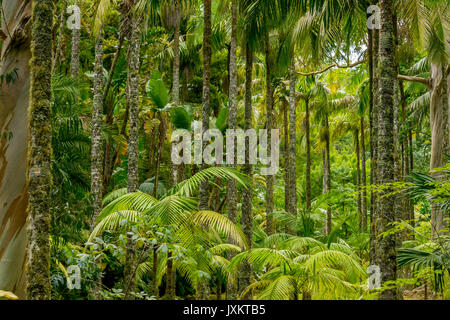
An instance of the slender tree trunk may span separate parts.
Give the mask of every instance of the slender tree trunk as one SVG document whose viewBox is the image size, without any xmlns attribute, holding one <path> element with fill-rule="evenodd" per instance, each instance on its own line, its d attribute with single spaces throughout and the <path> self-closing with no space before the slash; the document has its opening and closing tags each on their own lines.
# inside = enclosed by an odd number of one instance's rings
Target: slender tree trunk
<svg viewBox="0 0 450 320">
<path fill-rule="evenodd" d="M 174 3 L 175 25 L 174 31 L 173 50 L 174 57 L 173 62 L 173 68 L 172 91 L 172 101 L 176 107 L 180 104 L 179 92 L 180 94 L 180 46 L 179 42 L 180 34 L 180 30 L 181 16 L 180 11 L 179 4 L 178 0 L 175 0 Z M 178 176 L 179 170 L 180 165 L 178 165 L 171 163 L 171 178 L 172 186 L 174 186 L 180 181 L 180 177 Z"/>
<path fill-rule="evenodd" d="M 431 174 L 434 178 L 440 181 L 443 181 L 445 177 L 442 171 L 432 171 L 432 170 L 443 167 L 445 163 L 444 158 L 444 144 L 445 140 L 444 135 L 444 117 L 443 94 L 444 90 L 443 86 L 444 80 L 443 82 L 444 77 L 441 66 L 433 63 L 431 63 L 431 73 L 432 85 L 430 101 L 430 116 L 431 138 L 432 143 L 431 148 L 430 168 Z M 433 203 L 431 210 L 431 220 L 432 236 L 436 237 L 441 234 L 441 230 L 446 228 L 447 224 L 444 219 L 446 214 L 444 210 L 440 210 L 437 203 Z"/>
<path fill-rule="evenodd" d="M 171 298 L 175 297 L 175 288 L 174 275 L 173 260 L 172 251 L 168 250 L 167 265 L 166 284 L 166 295 Z"/>
<path fill-rule="evenodd" d="M 325 182 L 326 192 L 328 193 L 331 189 L 331 172 L 330 149 L 330 131 L 329 126 L 328 113 L 326 113 L 325 116 L 325 126 L 326 130 L 325 141 L 325 166 L 324 170 L 325 178 Z M 329 236 L 331 232 L 332 226 L 332 214 L 330 205 L 327 206 L 326 225 L 326 234 Z"/>
<path fill-rule="evenodd" d="M 92 229 L 95 225 L 96 221 L 102 207 L 102 129 L 103 107 L 102 93 L 103 79 L 103 27 L 101 27 L 97 36 L 96 42 L 95 53 L 94 80 L 94 91 L 92 117 L 92 130 L 91 163 L 91 193 L 93 198 L 92 202 L 93 212 L 93 217 L 91 227 Z"/>
<path fill-rule="evenodd" d="M 310 118 L 309 109 L 309 101 L 307 98 L 305 101 L 306 110 L 305 119 L 305 124 L 306 146 L 306 171 L 305 175 L 306 185 L 306 211 L 309 213 L 311 209 L 311 170 L 310 147 L 310 121 L 309 116 Z"/>
<path fill-rule="evenodd" d="M 237 58 L 236 54 L 237 44 L 237 1 L 233 0 L 231 4 L 232 18 L 231 43 L 229 53 L 229 97 L 228 120 L 228 125 L 229 129 L 237 129 L 236 107 L 237 101 Z M 228 217 L 233 223 L 237 223 L 237 187 L 236 180 L 232 179 L 228 180 L 227 199 L 227 203 Z M 236 287 L 230 282 L 227 283 L 228 289 L 227 291 L 228 295 L 228 299 L 236 299 Z M 234 163 L 231 167 L 237 168 L 236 163 L 236 149 L 233 147 L 233 159 Z M 230 260 L 234 255 L 229 255 Z"/>
<path fill-rule="evenodd" d="M 380 0 L 381 16 L 381 27 L 379 35 L 379 62 L 380 74 L 379 85 L 380 103 L 378 113 L 379 124 L 378 139 L 377 182 L 381 184 L 394 182 L 394 134 L 393 129 L 394 112 L 393 108 L 394 102 L 394 83 L 396 78 L 395 61 L 395 51 L 393 17 L 392 15 L 393 5 L 392 0 Z M 392 234 L 381 237 L 380 234 L 387 231 L 393 226 L 389 225 L 395 221 L 395 213 L 394 198 L 391 196 L 384 196 L 391 191 L 389 189 L 379 195 L 376 220 L 376 245 L 379 250 L 377 262 L 380 268 L 382 284 L 388 281 L 395 281 L 397 268 L 396 257 L 396 246 L 395 235 Z M 395 300 L 397 297 L 396 289 L 389 289 L 380 293 L 380 299 L 387 300 Z"/>
<path fill-rule="evenodd" d="M 284 203 L 285 209 L 288 213 L 289 201 L 289 192 L 290 194 L 289 185 L 289 156 L 288 158 L 289 153 L 288 148 L 289 148 L 288 144 L 289 138 L 288 139 L 289 134 L 288 129 L 288 111 L 289 107 L 287 102 L 283 100 L 282 104 L 283 108 L 283 122 L 284 144 L 284 151 L 283 149 L 284 155 L 284 182 L 285 180 L 284 187 Z"/>
<path fill-rule="evenodd" d="M 359 219 L 359 229 L 362 230 L 362 209 L 361 205 L 362 201 L 361 196 L 361 180 L 360 159 L 360 151 L 359 136 L 359 132 L 357 129 L 355 133 L 355 138 L 356 146 L 355 150 L 357 162 L 356 166 L 357 166 L 356 170 L 357 200 L 357 212 Z"/>
<path fill-rule="evenodd" d="M 379 80 L 378 61 L 379 35 L 379 30 L 374 30 L 368 33 L 372 36 L 369 48 L 371 49 L 372 54 L 370 55 L 372 63 L 372 72 L 372 87 L 371 94 L 372 98 L 371 111 L 371 137 L 370 141 L 371 147 L 371 165 L 370 182 L 372 186 L 377 184 L 377 168 L 378 146 L 378 112 L 379 98 L 378 85 L 379 87 L 378 78 Z M 377 253 L 375 238 L 376 236 L 376 226 L 375 221 L 377 218 L 377 196 L 373 190 L 371 190 L 370 199 L 371 199 L 370 218 L 370 247 L 369 256 L 371 264 L 375 264 Z"/>
<path fill-rule="evenodd" d="M 157 282 L 157 277 L 158 259 L 158 254 L 156 246 L 153 250 L 153 291 L 155 297 L 158 298 L 159 296 L 159 288 Z"/>
<path fill-rule="evenodd" d="M 362 201 L 362 223 L 361 228 L 363 232 L 367 232 L 367 193 L 366 189 L 367 185 L 366 178 L 366 166 L 365 161 L 366 163 L 365 150 L 365 136 L 364 117 L 361 115 L 360 119 L 361 147 L 361 179 Z"/>
<path fill-rule="evenodd" d="M 139 134 L 138 130 L 139 120 L 139 77 L 140 61 L 139 57 L 140 49 L 140 26 L 141 20 L 133 14 L 132 21 L 132 33 L 128 50 L 127 59 L 128 68 L 127 73 L 128 91 L 127 102 L 129 106 L 129 129 L 128 152 L 128 192 L 136 192 L 138 189 L 138 166 L 139 154 L 138 145 Z M 126 285 L 124 292 L 124 300 L 134 300 L 134 296 L 130 291 L 134 291 L 135 279 L 136 252 L 137 250 L 135 241 L 133 239 L 133 234 L 128 230 L 127 235 L 126 262 L 124 272 L 124 278 Z"/>
<path fill-rule="evenodd" d="M 79 73 L 80 59 L 80 49 L 81 39 L 80 37 L 81 33 L 81 29 L 77 29 L 75 28 L 73 29 L 72 30 L 72 42 L 71 63 L 71 76 L 74 78 L 78 78 Z M 79 6 L 79 2 L 78 0 L 74 3 L 78 6 Z"/>
<path fill-rule="evenodd" d="M 287 206 L 287 211 L 293 215 L 297 215 L 297 190 L 296 186 L 297 174 L 296 149 L 296 110 L 295 87 L 296 82 L 295 69 L 295 63 L 294 58 L 292 58 L 289 70 L 290 81 L 289 86 L 289 128 L 288 151 L 288 186 L 289 194 Z"/>
<path fill-rule="evenodd" d="M 106 84 L 105 85 L 103 95 L 103 103 L 106 103 L 108 96 L 109 91 L 112 81 L 117 63 L 120 56 L 124 41 L 126 36 L 129 35 L 131 27 L 130 23 L 131 17 L 130 13 L 130 9 L 131 1 L 122 1 L 120 5 L 119 10 L 121 17 L 120 25 L 119 29 L 118 46 L 113 58 L 110 68 Z"/>
<path fill-rule="evenodd" d="M 138 162 L 139 158 L 138 141 L 139 135 L 138 131 L 139 119 L 139 68 L 140 61 L 139 57 L 140 47 L 140 19 L 133 18 L 132 34 L 128 51 L 127 60 L 128 68 L 127 73 L 128 91 L 127 102 L 129 106 L 129 124 L 128 159 L 128 192 L 136 192 L 138 187 Z"/>
<path fill-rule="evenodd" d="M 54 74 L 56 66 L 60 57 L 62 49 L 64 32 L 64 26 L 65 18 L 64 20 L 67 5 L 67 1 L 65 0 L 63 2 L 62 9 L 60 15 L 59 31 L 57 39 L 57 41 L 53 56 L 51 73 Z"/>
<path fill-rule="evenodd" d="M 408 140 L 410 131 L 408 131 L 404 136 L 402 141 L 403 153 L 403 178 L 409 175 L 411 171 L 410 163 L 409 156 L 410 158 L 409 149 L 413 147 L 410 145 Z M 411 225 L 414 226 L 414 207 L 412 202 L 410 201 L 408 196 L 404 196 L 404 208 L 405 206 L 404 212 L 403 219 L 408 220 Z M 406 124 L 406 111 L 407 105 L 405 96 L 404 91 L 403 81 L 399 81 L 399 86 L 400 98 L 402 109 L 402 120 L 403 124 Z M 414 238 L 414 233 L 412 232 L 408 235 L 407 233 L 405 236 L 405 240 Z"/>
<path fill-rule="evenodd" d="M 249 139 L 246 139 L 245 144 L 246 155 L 245 156 L 245 163 L 243 166 L 243 172 L 247 177 L 249 181 L 249 186 L 247 189 L 243 189 L 242 208 L 242 214 L 241 221 L 243 232 L 248 242 L 249 250 L 252 248 L 253 242 L 253 216 L 252 211 L 253 187 L 253 167 L 250 163 L 250 146 Z M 253 60 L 253 52 L 247 43 L 246 45 L 245 87 L 245 112 L 244 129 L 247 130 L 252 128 L 252 82 Z M 240 272 L 241 277 L 239 281 L 239 292 L 249 285 L 251 281 L 252 268 L 250 264 L 245 261 L 242 265 Z"/>
<path fill-rule="evenodd" d="M 51 70 L 52 60 L 52 28 L 54 4 L 52 0 L 33 1 L 32 17 L 31 70 L 31 91 L 29 114 L 28 172 L 28 190 L 29 194 L 28 217 L 27 266 L 27 299 L 36 300 L 46 300 L 51 299 L 50 268 L 50 241 L 49 237 L 50 225 L 50 215 L 49 200 L 51 196 L 52 175 L 51 170 L 51 102 L 52 98 L 51 85 L 51 76 L 47 71 Z"/>
<path fill-rule="evenodd" d="M 211 0 L 204 0 L 204 20 L 203 43 L 203 83 L 202 106 L 202 135 L 209 129 L 210 103 L 210 83 L 211 51 L 211 37 L 212 33 L 211 26 Z M 207 180 L 201 183 L 199 193 L 199 210 L 208 210 L 208 189 L 209 185 Z M 202 169 L 206 169 L 206 164 L 202 161 Z M 203 141 L 203 151 L 207 144 L 207 143 Z"/>
<path fill-rule="evenodd" d="M 264 41 L 265 47 L 266 81 L 266 97 L 267 119 L 267 138 L 268 144 L 267 148 L 268 156 L 271 152 L 271 130 L 273 127 L 273 90 L 271 80 L 271 74 L 270 51 L 269 33 L 270 32 L 266 31 Z M 273 219 L 272 215 L 274 207 L 273 199 L 274 189 L 274 175 L 267 175 L 266 178 L 266 232 L 269 236 L 274 232 Z"/>
</svg>

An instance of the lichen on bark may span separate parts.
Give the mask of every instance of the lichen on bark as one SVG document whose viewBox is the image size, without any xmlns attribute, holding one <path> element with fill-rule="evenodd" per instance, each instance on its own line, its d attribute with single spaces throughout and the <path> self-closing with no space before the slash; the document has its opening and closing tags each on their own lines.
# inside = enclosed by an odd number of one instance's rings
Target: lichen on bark
<svg viewBox="0 0 450 320">
<path fill-rule="evenodd" d="M 50 245 L 49 240 L 50 220 L 49 201 L 52 182 L 51 167 L 51 158 L 52 154 L 51 143 L 51 76 L 50 72 L 52 65 L 52 45 L 52 30 L 54 5 L 53 0 L 40 0 L 32 2 L 32 35 L 31 50 L 32 54 L 31 63 L 31 75 L 29 119 L 28 168 L 27 172 L 29 197 L 28 211 L 27 248 L 27 262 L 26 266 L 27 286 L 26 291 L 28 299 L 37 300 L 46 300 L 51 298 L 50 269 Z"/>
</svg>

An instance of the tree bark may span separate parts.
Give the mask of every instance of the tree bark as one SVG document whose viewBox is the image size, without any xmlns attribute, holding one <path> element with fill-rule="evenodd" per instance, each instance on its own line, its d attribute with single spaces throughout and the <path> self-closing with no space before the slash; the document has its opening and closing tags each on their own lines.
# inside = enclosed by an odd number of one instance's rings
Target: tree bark
<svg viewBox="0 0 450 320">
<path fill-rule="evenodd" d="M 310 213 L 311 207 L 311 170 L 310 147 L 310 121 L 309 116 L 310 118 L 309 107 L 309 100 L 305 98 L 305 105 L 306 109 L 305 114 L 305 124 L 306 146 L 306 170 L 305 174 L 306 188 L 306 210 L 309 214 Z"/>
<path fill-rule="evenodd" d="M 367 232 L 367 193 L 366 189 L 367 185 L 366 176 L 366 166 L 365 161 L 366 163 L 365 150 L 365 133 L 364 118 L 362 115 L 360 118 L 360 128 L 361 138 L 360 142 L 361 146 L 361 179 L 362 201 L 362 220 L 361 229 L 363 232 Z"/>
<path fill-rule="evenodd" d="M 52 62 L 52 69 L 51 73 L 54 74 L 56 66 L 58 62 L 61 53 L 63 42 L 64 28 L 64 24 L 65 18 L 64 20 L 67 5 L 67 1 L 65 0 L 63 2 L 62 9 L 60 15 L 59 31 L 53 57 Z"/>
<path fill-rule="evenodd" d="M 356 145 L 355 152 L 357 161 L 356 166 L 356 176 L 357 198 L 357 212 L 359 219 L 359 226 L 360 232 L 362 229 L 362 219 L 363 221 L 362 212 L 362 208 L 361 187 L 361 183 L 360 154 L 359 134 L 359 130 L 356 130 L 355 135 L 355 139 Z"/>
<path fill-rule="evenodd" d="M 232 28 L 231 33 L 231 41 L 229 53 L 229 97 L 228 120 L 228 125 L 229 129 L 237 129 L 237 117 L 236 115 L 237 111 L 236 107 L 237 101 L 237 58 L 236 54 L 237 44 L 237 1 L 233 0 L 231 3 L 231 7 L 232 19 L 231 24 Z M 237 223 L 237 185 L 235 179 L 228 180 L 227 199 L 227 203 L 228 217 L 233 223 Z M 226 284 L 228 285 L 227 291 L 229 299 L 236 299 L 236 288 L 230 282 Z M 233 147 L 233 153 L 234 164 L 229 167 L 237 168 L 236 161 L 237 160 L 236 149 Z M 234 255 L 229 255 L 230 260 Z M 239 276 L 241 278 L 241 271 Z"/>
<path fill-rule="evenodd" d="M 432 85 L 430 101 L 430 116 L 431 138 L 431 149 L 430 168 L 431 174 L 436 180 L 443 181 L 445 177 L 442 171 L 432 171 L 432 170 L 443 167 L 445 163 L 444 158 L 444 117 L 443 94 L 444 89 L 443 87 L 444 77 L 441 66 L 431 62 L 431 79 Z M 446 214 L 444 210 L 440 210 L 437 203 L 433 203 L 431 210 L 431 223 L 432 235 L 434 238 L 441 234 L 441 230 L 446 228 L 447 224 L 444 219 Z"/>
<path fill-rule="evenodd" d="M 328 193 L 331 189 L 331 174 L 330 151 L 330 131 L 329 127 L 328 112 L 325 115 L 325 127 L 326 131 L 325 140 L 325 151 L 324 174 L 324 180 L 325 192 Z M 326 226 L 325 231 L 328 236 L 330 235 L 332 227 L 332 214 L 330 205 L 327 206 L 326 222 Z"/>
<path fill-rule="evenodd" d="M 94 227 L 98 216 L 102 208 L 102 129 L 103 107 L 102 91 L 103 81 L 103 28 L 101 26 L 96 40 L 95 53 L 94 80 L 94 93 L 93 98 L 92 121 L 91 154 L 91 192 L 92 198 L 93 216 L 91 225 L 91 229 Z"/>
<path fill-rule="evenodd" d="M 212 34 L 211 25 L 211 0 L 204 0 L 204 20 L 203 43 L 203 77 L 202 110 L 202 136 L 209 128 L 210 104 L 210 93 L 211 53 L 211 38 Z M 199 193 L 199 210 L 208 210 L 208 189 L 209 185 L 207 180 L 201 183 Z M 203 162 L 201 168 L 204 169 L 208 166 Z M 203 141 L 203 151 L 207 144 L 207 143 Z"/>
<path fill-rule="evenodd" d="M 28 196 L 26 181 L 27 174 L 28 108 L 30 104 L 30 53 L 31 29 L 30 21 L 31 13 L 31 0 L 8 0 L 1 3 L 3 12 L 1 21 L 3 33 L 7 36 L 2 42 L 0 64 L 0 74 L 8 73 L 17 68 L 18 76 L 15 81 L 8 85 L 0 83 L 0 186 L 0 225 L 0 288 L 14 293 L 20 298 L 25 298 L 25 288 L 26 284 L 25 275 L 26 227 Z"/>
<path fill-rule="evenodd" d="M 139 134 L 138 130 L 139 120 L 139 73 L 140 61 L 139 57 L 140 51 L 140 27 L 141 19 L 133 14 L 132 21 L 132 33 L 129 45 L 127 57 L 128 92 L 127 101 L 129 108 L 129 130 L 128 153 L 128 193 L 137 192 L 138 188 L 138 171 L 139 151 L 138 147 L 139 143 Z M 126 285 L 124 292 L 124 300 L 134 300 L 134 295 L 130 292 L 134 290 L 135 283 L 136 247 L 136 243 L 133 239 L 133 233 L 128 230 L 127 234 L 126 263 L 124 271 L 124 278 Z"/>
<path fill-rule="evenodd" d="M 289 70 L 290 81 L 289 84 L 289 128 L 288 151 L 288 185 L 289 195 L 287 205 L 287 212 L 293 215 L 297 215 L 297 192 L 296 185 L 297 175 L 296 148 L 296 111 L 295 88 L 296 79 L 295 70 L 295 65 L 294 58 L 292 58 Z"/>
<path fill-rule="evenodd" d="M 396 78 L 395 61 L 395 51 L 393 17 L 392 15 L 393 5 L 392 0 L 380 0 L 381 16 L 381 27 L 379 35 L 379 66 L 380 70 L 379 87 L 380 102 L 378 110 L 378 117 L 379 121 L 378 136 L 377 182 L 381 184 L 390 183 L 394 182 L 394 134 L 393 130 L 394 112 L 394 83 Z M 379 249 L 377 258 L 377 262 L 380 268 L 382 284 L 388 281 L 395 281 L 397 268 L 395 235 L 393 234 L 382 236 L 380 234 L 387 231 L 393 227 L 389 225 L 395 221 L 395 213 L 394 198 L 391 196 L 386 196 L 391 190 L 388 189 L 379 194 L 380 197 L 378 201 L 376 221 L 376 245 Z M 396 289 L 389 289 L 380 293 L 380 299 L 385 300 L 393 300 L 397 299 L 397 294 Z"/>
<path fill-rule="evenodd" d="M 249 181 L 249 186 L 247 189 L 243 189 L 242 208 L 242 214 L 241 221 L 243 232 L 248 242 L 248 249 L 251 250 L 253 243 L 253 219 L 252 210 L 253 188 L 253 167 L 250 163 L 250 148 L 249 139 L 246 139 L 245 144 L 246 155 L 245 156 L 245 163 L 243 166 L 243 172 L 247 177 Z M 245 112 L 244 129 L 247 130 L 252 128 L 252 82 L 253 60 L 253 52 L 247 43 L 246 45 L 245 85 Z M 241 277 L 239 280 L 239 292 L 249 285 L 251 281 L 252 268 L 250 264 L 245 261 L 242 265 L 240 272 Z"/>
<path fill-rule="evenodd" d="M 378 138 L 378 124 L 379 94 L 378 90 L 379 84 L 378 56 L 379 40 L 379 30 L 374 30 L 368 33 L 372 36 L 369 48 L 373 53 L 370 55 L 372 63 L 368 65 L 372 65 L 372 88 L 371 92 L 372 100 L 370 116 L 371 128 L 370 146 L 371 150 L 371 165 L 370 182 L 372 186 L 377 184 L 377 178 Z M 375 264 L 377 254 L 377 250 L 375 241 L 376 233 L 376 226 L 375 221 L 377 218 L 377 197 L 372 189 L 371 191 L 370 198 L 371 203 L 370 212 L 370 246 L 369 253 L 370 263 Z"/>
<path fill-rule="evenodd" d="M 48 71 L 52 68 L 52 33 L 54 4 L 52 0 L 33 1 L 32 15 L 31 70 L 31 82 L 29 116 L 28 166 L 27 170 L 29 199 L 28 207 L 27 252 L 27 262 L 26 266 L 27 286 L 26 291 L 28 300 L 46 300 L 51 299 L 50 268 L 50 241 L 49 237 L 50 227 L 50 211 L 49 200 L 51 196 L 52 177 L 51 168 L 51 102 L 52 98 L 51 85 L 51 76 Z"/>
<path fill-rule="evenodd" d="M 140 61 L 139 57 L 140 49 L 140 19 L 133 17 L 132 26 L 132 34 L 128 50 L 127 61 L 128 68 L 127 72 L 128 78 L 128 89 L 127 102 L 129 106 L 129 130 L 128 153 L 128 192 L 136 192 L 138 188 L 138 163 L 139 157 L 138 142 L 139 134 L 138 130 L 139 120 L 139 68 Z"/>
<path fill-rule="evenodd" d="M 78 78 L 79 74 L 80 58 L 81 33 L 81 29 L 77 29 L 76 28 L 72 29 L 72 42 L 71 63 L 71 76 L 74 78 Z M 79 6 L 79 2 L 78 0 L 74 3 L 78 6 Z"/>
<path fill-rule="evenodd" d="M 271 80 L 270 48 L 269 35 L 268 31 L 265 32 L 264 39 L 265 53 L 266 75 L 266 99 L 267 121 L 266 130 L 267 128 L 267 139 L 268 143 L 267 148 L 268 155 L 271 154 L 271 130 L 273 127 L 273 90 Z M 274 207 L 273 199 L 274 187 L 274 175 L 267 175 L 266 178 L 266 232 L 269 236 L 274 232 L 273 219 L 272 215 Z"/>
</svg>

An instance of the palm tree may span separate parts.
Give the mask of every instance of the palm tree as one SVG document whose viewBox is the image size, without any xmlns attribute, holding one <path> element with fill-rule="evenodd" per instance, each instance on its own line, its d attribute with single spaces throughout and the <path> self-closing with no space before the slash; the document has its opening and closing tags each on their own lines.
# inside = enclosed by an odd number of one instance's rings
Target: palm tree
<svg viewBox="0 0 450 320">
<path fill-rule="evenodd" d="M 231 0 L 231 39 L 229 55 L 229 96 L 228 119 L 228 128 L 233 130 L 237 129 L 237 121 L 236 117 L 237 111 L 236 104 L 237 106 L 237 52 L 237 0 Z M 233 223 L 237 223 L 237 187 L 235 179 L 228 181 L 227 200 L 228 217 Z M 227 289 L 228 299 L 235 299 L 235 294 L 236 288 L 229 281 Z M 233 163 L 232 167 L 236 168 L 236 152 L 233 147 Z"/>
<path fill-rule="evenodd" d="M 131 36 L 127 56 L 128 75 L 127 84 L 127 101 L 129 113 L 129 130 L 128 153 L 128 192 L 132 193 L 137 191 L 138 183 L 138 167 L 139 153 L 138 142 L 139 134 L 138 130 L 139 120 L 139 79 L 140 61 L 139 57 L 140 53 L 141 24 L 142 20 L 139 14 L 131 13 Z M 127 236 L 126 265 L 125 263 L 124 276 L 125 282 L 124 299 L 132 299 L 130 292 L 130 284 L 134 282 L 135 273 L 133 272 L 136 256 L 136 245 L 132 238 L 132 233 L 128 231 Z M 134 8 L 134 3 L 132 8 Z"/>
<path fill-rule="evenodd" d="M 209 211 L 196 211 L 197 203 L 192 196 L 198 189 L 202 182 L 210 180 L 211 178 L 234 179 L 244 186 L 248 184 L 244 176 L 234 169 L 222 167 L 212 167 L 196 173 L 193 177 L 183 181 L 169 190 L 165 197 L 159 200 L 143 192 L 128 193 L 124 195 L 121 191 L 112 193 L 105 200 L 109 201 L 98 218 L 98 223 L 90 235 L 90 239 L 93 239 L 105 230 L 115 230 L 121 228 L 121 222 L 124 218 L 131 222 L 135 223 L 141 218 L 150 217 L 149 225 L 172 226 L 174 235 L 172 241 L 179 242 L 186 248 L 194 248 L 201 238 L 206 245 L 208 236 L 195 232 L 199 227 L 222 233 L 238 245 L 246 249 L 248 245 L 242 232 L 229 219 L 215 212 Z M 170 249 L 167 253 L 167 274 L 169 295 L 175 296 L 175 289 L 173 280 L 174 274 L 174 260 Z M 131 270 L 134 276 L 140 267 L 136 266 Z M 204 280 L 198 279 L 201 294 L 202 283 Z M 126 286 L 131 284 L 125 282 Z"/>
<path fill-rule="evenodd" d="M 100 2 L 98 7 L 94 30 L 96 35 L 95 54 L 94 77 L 94 90 L 93 97 L 92 120 L 92 130 L 91 161 L 91 194 L 93 198 L 92 204 L 93 212 L 92 224 L 94 224 L 101 210 L 102 196 L 102 162 L 103 164 L 102 145 L 103 97 L 102 91 L 103 87 L 103 27 L 105 10 L 108 3 L 104 1 Z"/>
<path fill-rule="evenodd" d="M 77 28 L 73 28 L 75 29 L 72 29 L 72 41 L 71 62 L 71 74 L 73 78 L 78 78 L 79 73 L 80 61 L 80 53 L 81 37 L 80 39 L 81 33 L 81 29 Z M 79 7 L 80 3 L 78 0 L 76 0 L 75 5 Z"/>
<path fill-rule="evenodd" d="M 203 73 L 202 106 L 202 134 L 209 129 L 210 103 L 210 89 L 211 57 L 212 53 L 211 46 L 211 0 L 204 0 L 203 5 L 204 22 L 203 41 Z M 209 197 L 208 190 L 208 184 L 205 180 L 200 187 L 199 202 L 199 210 L 208 210 L 208 201 Z M 206 168 L 206 164 L 202 163 L 202 169 Z M 206 145 L 206 142 L 204 142 L 203 149 Z"/>
<path fill-rule="evenodd" d="M 445 151 L 445 144 L 448 139 L 444 134 L 445 128 L 449 124 L 443 122 L 446 116 L 444 110 L 445 93 L 448 88 L 445 88 L 445 82 L 448 75 L 448 53 L 445 48 L 446 34 L 440 31 L 445 30 L 449 12 L 446 2 L 438 1 L 429 7 L 420 3 L 410 2 L 402 3 L 406 10 L 405 19 L 412 26 L 413 34 L 419 36 L 418 42 L 421 46 L 426 48 L 428 55 L 425 60 L 419 62 L 411 69 L 415 71 L 419 70 L 424 72 L 424 66 L 429 65 L 429 78 L 419 77 L 421 76 L 398 75 L 398 80 L 411 81 L 421 83 L 427 86 L 429 90 L 427 94 L 417 99 L 417 103 L 428 103 L 430 110 L 431 146 L 430 169 L 436 178 L 443 178 L 443 174 L 434 169 L 442 167 L 445 163 L 444 155 Z M 446 228 L 445 214 L 433 205 L 431 217 L 432 224 L 433 236 L 436 236 L 441 230 Z"/>
<path fill-rule="evenodd" d="M 394 182 L 394 143 L 393 128 L 394 112 L 393 108 L 394 102 L 394 84 L 396 77 L 394 66 L 395 56 L 393 8 L 392 0 L 380 0 L 381 18 L 381 27 L 379 35 L 379 99 L 379 105 L 375 105 L 378 110 L 379 118 L 377 149 L 378 150 L 377 167 L 377 183 L 383 184 Z M 377 214 L 375 218 L 376 230 L 376 246 L 379 250 L 377 257 L 377 262 L 380 268 L 382 283 L 396 280 L 396 267 L 395 234 L 387 235 L 383 237 L 378 236 L 382 233 L 387 231 L 391 228 L 390 224 L 395 221 L 394 202 L 393 196 L 385 196 L 378 199 Z M 397 299 L 397 294 L 395 289 L 390 289 L 383 291 L 380 295 L 380 299 Z"/>
<path fill-rule="evenodd" d="M 299 237 L 287 234 L 276 233 L 264 239 L 264 246 L 240 253 L 233 258 L 227 270 L 231 270 L 245 260 L 250 261 L 256 270 L 268 269 L 260 278 L 260 279 L 248 286 L 241 296 L 245 298 L 253 291 L 257 299 L 290 300 L 298 300 L 300 295 L 303 300 L 311 298 L 310 293 L 319 295 L 323 299 L 338 298 L 348 295 L 355 295 L 358 291 L 358 282 L 366 275 L 359 259 L 349 246 L 344 242 L 332 243 L 328 246 L 312 238 L 306 237 Z"/>
<path fill-rule="evenodd" d="M 49 242 L 50 214 L 49 202 L 52 182 L 51 167 L 51 102 L 52 98 L 51 87 L 51 77 L 47 74 L 52 65 L 52 54 L 49 55 L 49 49 L 52 45 L 52 29 L 54 4 L 52 0 L 34 1 L 32 8 L 32 35 L 31 48 L 32 58 L 29 121 L 30 138 L 28 146 L 28 192 L 29 196 L 28 215 L 29 223 L 27 244 L 29 251 L 26 264 L 27 286 L 26 291 L 28 300 L 46 300 L 51 298 L 50 271 L 50 246 Z"/>
</svg>

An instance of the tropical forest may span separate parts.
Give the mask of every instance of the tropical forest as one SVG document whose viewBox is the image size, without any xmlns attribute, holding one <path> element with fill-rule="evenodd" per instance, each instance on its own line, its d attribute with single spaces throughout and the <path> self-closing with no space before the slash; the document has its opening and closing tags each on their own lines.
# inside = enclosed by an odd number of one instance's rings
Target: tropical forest
<svg viewBox="0 0 450 320">
<path fill-rule="evenodd" d="M 445 0 L 0 0 L 0 300 L 450 300 L 450 3 Z"/>
</svg>

